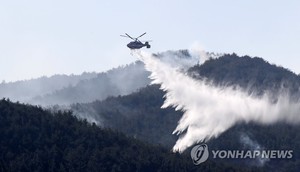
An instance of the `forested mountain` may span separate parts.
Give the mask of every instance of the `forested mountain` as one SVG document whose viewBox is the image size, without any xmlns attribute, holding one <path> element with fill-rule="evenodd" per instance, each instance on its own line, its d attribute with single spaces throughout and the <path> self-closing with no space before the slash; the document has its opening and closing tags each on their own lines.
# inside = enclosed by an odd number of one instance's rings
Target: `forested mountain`
<svg viewBox="0 0 300 172">
<path fill-rule="evenodd" d="M 163 145 L 170 149 L 175 143 L 177 137 L 171 134 L 175 128 L 183 112 L 174 111 L 172 108 L 162 109 L 160 108 L 163 103 L 163 93 L 156 84 L 142 89 L 135 93 L 125 96 L 112 97 L 102 101 L 96 101 L 92 103 L 82 104 L 75 104 L 71 106 L 76 115 L 86 118 L 97 123 L 101 126 L 110 128 L 124 133 L 130 136 L 155 144 Z M 267 90 L 271 91 L 275 93 L 283 89 L 295 92 L 298 92 L 297 87 L 299 83 L 299 77 L 288 70 L 278 66 L 272 65 L 260 58 L 240 57 L 234 54 L 227 54 L 219 58 L 207 60 L 203 65 L 198 65 L 190 69 L 188 73 L 196 79 L 201 79 L 206 78 L 217 85 L 238 86 L 260 95 Z M 285 167 L 295 171 L 299 170 L 299 162 L 300 153 L 298 149 L 300 146 L 300 137 L 296 134 L 300 132 L 300 125 L 289 125 L 284 123 L 280 123 L 264 126 L 266 125 L 247 124 L 243 123 L 232 128 L 216 139 L 211 140 L 209 144 L 216 148 L 231 149 L 235 149 L 239 148 L 250 149 L 254 143 L 260 147 L 266 149 L 290 149 L 294 150 L 294 159 L 290 161 L 273 161 L 263 162 L 265 168 L 269 170 L 275 168 L 279 170 L 285 171 Z M 241 162 L 240 164 L 261 166 L 258 159 Z"/>
<path fill-rule="evenodd" d="M 267 91 L 272 92 L 272 94 L 276 94 L 282 92 L 288 93 L 298 100 L 300 97 L 299 91 L 300 85 L 300 76 L 294 73 L 289 70 L 279 66 L 272 65 L 263 59 L 256 57 L 252 58 L 248 56 L 239 57 L 235 54 L 226 54 L 222 56 L 223 57 L 208 60 L 202 65 L 197 65 L 189 69 L 189 74 L 193 77 L 197 79 L 205 78 L 210 81 L 217 85 L 222 86 L 238 86 L 249 92 L 254 94 L 259 95 Z"/>
<path fill-rule="evenodd" d="M 149 74 L 144 68 L 144 64 L 140 62 L 136 62 L 131 64 L 112 69 L 104 73 L 100 73 L 95 77 L 88 80 L 83 80 L 79 82 L 73 86 L 72 85 L 45 95 L 35 97 L 30 101 L 35 104 L 46 105 L 56 105 L 54 104 L 63 105 L 67 105 L 73 103 L 82 103 L 91 102 L 97 100 L 102 100 L 110 96 L 114 96 L 130 94 L 140 88 L 144 87 L 150 83 L 150 79 L 148 79 Z"/>
<path fill-rule="evenodd" d="M 6 83 L 4 82 L 0 84 L 0 98 L 4 97 L 13 100 L 32 104 L 45 105 L 67 105 L 73 103 L 82 103 L 91 102 L 97 100 L 102 100 L 110 96 L 114 96 L 130 94 L 140 88 L 144 87 L 150 83 L 148 77 L 149 73 L 144 69 L 144 65 L 140 62 L 136 62 L 125 66 L 121 66 L 102 73 L 84 73 L 81 75 L 55 75 L 51 77 L 44 77 L 36 79 Z"/>
<path fill-rule="evenodd" d="M 43 77 L 35 79 L 20 81 L 13 82 L 9 82 L 7 83 L 3 81 L 0 85 L 0 98 L 4 98 L 2 97 L 8 98 L 15 101 L 28 102 L 34 97 L 52 93 L 53 91 L 63 89 L 61 88 L 70 87 L 76 85 L 79 81 L 86 80 L 96 77 L 98 75 L 95 73 L 84 73 L 80 75 L 56 75 L 49 77 Z"/>
<path fill-rule="evenodd" d="M 240 149 L 284 149 L 293 150 L 293 158 L 288 160 L 262 160 L 258 159 L 238 160 L 211 159 L 197 167 L 193 165 L 188 155 L 189 149 L 182 155 L 169 153 L 177 138 L 172 133 L 182 115 L 182 111 L 176 111 L 172 108 L 162 109 L 164 91 L 159 90 L 159 85 L 146 86 L 150 82 L 148 78 L 149 73 L 145 71 L 141 61 L 127 66 L 118 68 L 78 82 L 74 84 L 45 95 L 38 96 L 33 99 L 37 104 L 67 104 L 77 102 L 84 102 L 71 105 L 71 109 L 80 120 L 70 114 L 72 112 L 61 112 L 59 107 L 53 107 L 51 112 L 32 106 L 12 103 L 6 100 L 0 100 L 0 152 L 0 170 L 5 171 L 9 170 L 20 171 L 52 171 L 58 169 L 62 171 L 104 171 L 108 170 L 123 171 L 182 171 L 215 171 L 255 170 L 299 171 L 300 163 L 300 139 L 299 135 L 300 125 L 290 125 L 283 123 L 278 123 L 270 125 L 262 125 L 251 123 L 241 123 L 231 128 L 215 139 L 211 140 L 207 143 L 211 149 L 231 150 Z M 208 59 L 204 64 L 194 66 L 186 72 L 196 79 L 204 79 L 218 86 L 230 86 L 246 90 L 250 93 L 260 96 L 265 92 L 272 92 L 274 96 L 279 92 L 288 92 L 295 100 L 299 100 L 299 76 L 286 69 L 270 64 L 261 58 L 239 57 L 235 54 L 226 54 L 221 57 Z M 192 57 L 187 51 L 180 51 L 175 57 Z M 169 59 L 161 59 L 167 61 L 172 59 L 172 54 Z M 181 66 L 185 65 L 186 60 Z"/>
<path fill-rule="evenodd" d="M 175 154 L 164 148 L 147 144 L 132 138 L 127 137 L 120 133 L 105 129 L 102 129 L 95 125 L 79 120 L 68 112 L 58 112 L 54 114 L 37 107 L 15 103 L 2 99 L 0 102 L 0 171 L 22 171 L 26 172 L 37 171 L 115 171 L 173 171 L 257 171 L 257 168 L 234 167 L 223 163 L 207 162 L 200 166 L 194 166 L 188 155 L 182 154 Z"/>
</svg>

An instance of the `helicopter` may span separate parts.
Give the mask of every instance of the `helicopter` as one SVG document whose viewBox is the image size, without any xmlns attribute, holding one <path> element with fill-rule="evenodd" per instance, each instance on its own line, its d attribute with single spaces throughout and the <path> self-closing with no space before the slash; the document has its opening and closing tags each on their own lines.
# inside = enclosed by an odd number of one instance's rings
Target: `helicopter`
<svg viewBox="0 0 300 172">
<path fill-rule="evenodd" d="M 131 49 L 139 49 L 145 46 L 145 47 L 149 48 L 151 47 L 149 43 L 149 41 L 145 41 L 145 43 L 143 43 L 139 40 L 137 39 L 145 35 L 146 33 L 146 32 L 141 35 L 135 38 L 132 37 L 126 33 L 124 34 L 126 35 L 121 35 L 119 36 L 126 37 L 127 37 L 133 40 L 133 41 L 127 44 L 127 47 Z"/>
</svg>

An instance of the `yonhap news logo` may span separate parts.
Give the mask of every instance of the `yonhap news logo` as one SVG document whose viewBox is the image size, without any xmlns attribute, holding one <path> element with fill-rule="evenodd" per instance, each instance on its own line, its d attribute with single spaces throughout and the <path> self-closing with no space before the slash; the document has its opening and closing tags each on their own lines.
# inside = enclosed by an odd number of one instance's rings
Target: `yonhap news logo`
<svg viewBox="0 0 300 172">
<path fill-rule="evenodd" d="M 211 150 L 211 154 L 213 159 L 264 159 L 268 159 L 266 160 L 273 159 L 289 159 L 293 158 L 293 150 Z M 204 162 L 208 159 L 210 153 L 207 145 L 205 144 L 201 144 L 194 146 L 191 151 L 191 156 L 192 160 L 195 165 L 198 165 Z"/>
<path fill-rule="evenodd" d="M 199 164 L 204 162 L 208 159 L 209 155 L 208 146 L 205 144 L 200 144 L 202 145 L 198 145 L 194 146 L 192 150 L 191 151 L 191 157 L 193 161 L 193 162 L 195 165 L 199 165 Z"/>
</svg>

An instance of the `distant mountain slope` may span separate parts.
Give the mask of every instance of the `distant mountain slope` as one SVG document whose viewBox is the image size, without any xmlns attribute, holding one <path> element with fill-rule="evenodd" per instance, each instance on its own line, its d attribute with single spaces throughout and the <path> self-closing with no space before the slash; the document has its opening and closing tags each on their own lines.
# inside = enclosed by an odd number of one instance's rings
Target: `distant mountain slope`
<svg viewBox="0 0 300 172">
<path fill-rule="evenodd" d="M 83 80 L 87 80 L 95 77 L 98 75 L 95 73 L 86 73 L 86 72 L 80 75 L 56 75 L 49 77 L 43 77 L 35 79 L 21 81 L 5 83 L 4 82 L 0 84 L 0 98 L 5 97 L 15 101 L 27 102 L 34 97 L 46 94 L 52 93 L 53 91 L 61 89 L 68 86 L 72 86 L 76 85 L 79 81 Z"/>
<path fill-rule="evenodd" d="M 148 79 L 149 74 L 144 68 L 143 63 L 137 61 L 137 62 L 124 66 L 112 69 L 104 73 L 100 73 L 95 77 L 88 80 L 83 80 L 74 85 L 57 90 L 49 94 L 34 97 L 30 102 L 35 104 L 48 105 L 53 105 L 57 104 L 62 105 L 66 105 L 74 103 L 80 103 L 91 102 L 97 100 L 102 100 L 110 96 L 114 96 L 130 94 L 140 88 L 144 87 L 150 83 L 150 79 Z"/>
<path fill-rule="evenodd" d="M 144 87 L 150 83 L 150 79 L 148 79 L 149 73 L 144 69 L 144 65 L 140 62 L 138 62 L 112 69 L 106 72 L 98 73 L 84 73 L 81 75 L 55 75 L 51 77 L 43 77 L 36 79 L 21 81 L 0 84 L 0 98 L 8 98 L 14 101 L 18 101 L 27 103 L 43 105 L 67 105 L 73 103 L 80 103 L 91 102 L 97 100 L 102 100 L 110 96 L 114 96 L 130 94 L 140 88 Z"/>
<path fill-rule="evenodd" d="M 254 168 L 236 167 L 227 165 L 223 163 L 216 163 L 209 161 L 200 166 L 195 166 L 192 162 L 189 156 L 174 154 L 164 148 L 150 145 L 131 138 L 126 137 L 122 134 L 108 130 L 101 129 L 94 125 L 89 124 L 85 121 L 80 121 L 68 112 L 52 114 L 49 112 L 33 106 L 12 103 L 6 100 L 0 100 L 0 171 L 22 171 L 26 172 L 35 171 L 120 171 L 128 172 L 137 171 L 230 171 L 250 171 L 258 170 Z"/>
</svg>

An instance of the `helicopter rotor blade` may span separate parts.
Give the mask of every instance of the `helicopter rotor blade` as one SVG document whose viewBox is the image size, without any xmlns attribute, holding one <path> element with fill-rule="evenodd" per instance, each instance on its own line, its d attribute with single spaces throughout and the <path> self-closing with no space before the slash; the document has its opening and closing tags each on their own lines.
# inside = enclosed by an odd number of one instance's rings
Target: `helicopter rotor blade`
<svg viewBox="0 0 300 172">
<path fill-rule="evenodd" d="M 142 42 L 153 42 L 153 40 L 142 40 Z"/>
<path fill-rule="evenodd" d="M 146 34 L 146 32 L 144 33 L 136 38 L 136 39 L 141 37 Z"/>
<path fill-rule="evenodd" d="M 125 33 L 127 36 L 128 37 L 132 39 L 133 40 L 137 40 L 131 37 L 131 36 L 126 33 Z"/>
</svg>

